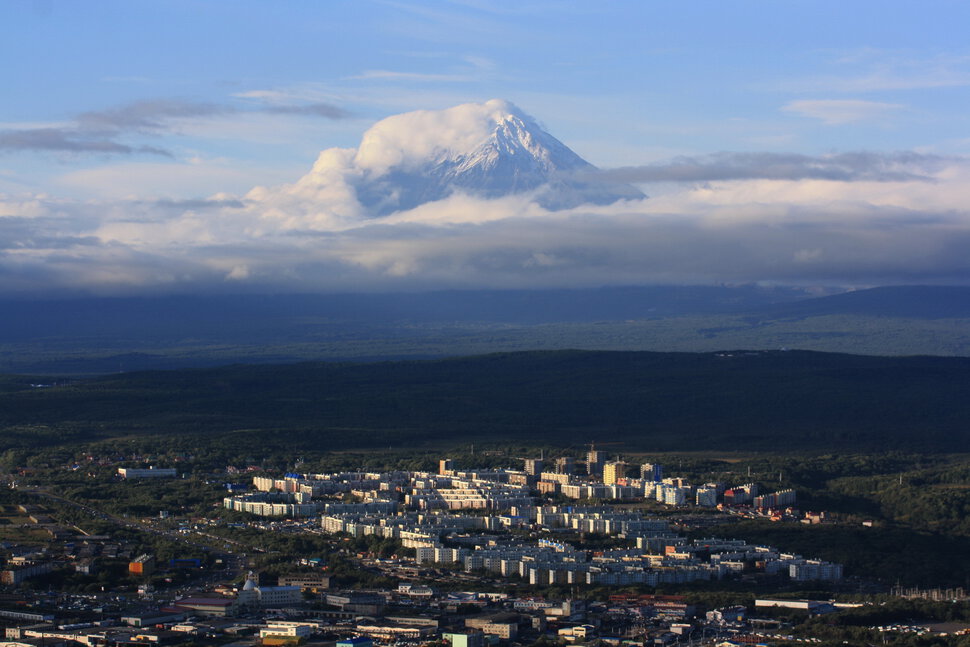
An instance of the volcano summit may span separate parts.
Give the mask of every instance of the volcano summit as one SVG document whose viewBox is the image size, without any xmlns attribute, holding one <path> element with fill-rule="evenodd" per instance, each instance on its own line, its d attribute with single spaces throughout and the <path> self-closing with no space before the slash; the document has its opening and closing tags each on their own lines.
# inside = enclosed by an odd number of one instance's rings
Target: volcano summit
<svg viewBox="0 0 970 647">
<path fill-rule="evenodd" d="M 357 150 L 332 149 L 322 152 L 313 170 L 297 184 L 322 188 L 328 183 L 343 180 L 366 213 L 379 216 L 410 209 L 460 193 L 483 198 L 495 198 L 519 194 L 531 194 L 534 200 L 547 209 L 563 209 L 585 204 L 609 204 L 622 199 L 639 199 L 645 196 L 632 185 L 595 181 L 596 168 L 544 130 L 531 118 L 509 102 L 496 99 L 480 104 L 465 104 L 441 111 L 416 111 L 389 117 L 377 123 L 364 134 Z"/>
</svg>

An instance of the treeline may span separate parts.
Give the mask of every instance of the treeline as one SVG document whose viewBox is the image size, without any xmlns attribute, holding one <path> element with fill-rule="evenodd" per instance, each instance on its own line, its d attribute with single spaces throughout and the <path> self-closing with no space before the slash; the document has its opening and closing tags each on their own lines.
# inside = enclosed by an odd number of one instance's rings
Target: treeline
<svg viewBox="0 0 970 647">
<path fill-rule="evenodd" d="M 878 631 L 875 627 L 946 622 L 970 623 L 970 604 L 963 602 L 934 602 L 923 600 L 909 600 L 896 598 L 882 601 L 876 604 L 842 610 L 836 613 L 805 619 L 793 629 L 793 634 L 800 637 L 811 637 L 823 640 L 823 645 L 877 645 L 888 645 L 894 647 L 970 647 L 970 636 L 919 635 L 912 633 Z"/>
<path fill-rule="evenodd" d="M 743 521 L 724 528 L 722 533 L 733 538 L 743 539 L 752 544 L 766 544 L 808 557 L 815 557 L 843 564 L 847 578 L 875 578 L 885 583 L 901 583 L 907 586 L 936 587 L 964 587 L 970 590 L 970 537 L 952 536 L 920 531 L 911 527 L 890 525 L 873 528 L 856 525 L 835 524 L 816 526 L 789 523 L 783 524 L 764 521 Z M 704 533 L 711 534 L 709 528 Z"/>
</svg>

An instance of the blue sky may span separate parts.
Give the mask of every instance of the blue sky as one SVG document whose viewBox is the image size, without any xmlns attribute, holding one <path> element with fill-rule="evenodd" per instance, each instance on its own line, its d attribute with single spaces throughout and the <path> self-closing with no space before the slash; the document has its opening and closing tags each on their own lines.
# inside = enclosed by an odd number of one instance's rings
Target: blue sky
<svg viewBox="0 0 970 647">
<path fill-rule="evenodd" d="M 328 102 L 350 114 L 345 119 L 278 117 L 260 120 L 258 131 L 247 133 L 239 114 L 208 135 L 198 129 L 150 134 L 127 133 L 122 141 L 172 150 L 174 165 L 194 156 L 217 158 L 259 171 L 266 166 L 278 169 L 279 179 L 307 164 L 325 147 L 355 146 L 365 128 L 384 116 L 421 108 L 438 109 L 465 102 L 504 97 L 539 119 L 548 130 L 600 167 L 647 163 L 675 155 L 742 150 L 780 150 L 813 153 L 853 150 L 924 150 L 965 153 L 969 145 L 970 53 L 964 28 L 970 24 L 970 5 L 958 2 L 701 2 L 687 3 L 619 2 L 226 2 L 85 2 L 14 0 L 0 6 L 0 55 L 8 62 L 0 121 L 4 126 L 62 124 L 86 112 L 105 111 L 141 101 L 174 100 L 256 109 L 261 91 L 288 105 Z M 6 151 L 0 161 L 7 177 L 40 188 L 72 169 L 118 163 L 117 157 Z M 129 157 L 159 162 L 145 154 Z"/>
<path fill-rule="evenodd" d="M 177 246 L 177 235 L 118 234 L 117 221 L 97 221 L 89 210 L 133 212 L 149 202 L 244 196 L 254 187 L 285 185 L 303 176 L 323 149 L 356 147 L 367 128 L 390 114 L 505 98 L 536 118 L 547 130 L 601 169 L 666 164 L 680 157 L 698 158 L 721 152 L 821 156 L 860 152 L 880 154 L 914 153 L 934 162 L 933 179 L 953 204 L 941 200 L 922 221 L 959 209 L 963 159 L 970 151 L 970 42 L 966 37 L 970 6 L 964 2 L 512 2 L 418 2 L 361 0 L 321 2 L 8 0 L 0 5 L 0 53 L 4 90 L 0 110 L 0 186 L 9 236 L 41 236 L 27 219 L 48 218 L 42 233 L 121 245 L 134 256 L 105 266 L 94 277 L 105 277 L 146 255 L 159 266 L 176 262 L 166 246 Z M 779 186 L 760 184 L 645 186 L 645 193 L 668 198 L 664 213 L 727 209 L 742 223 L 766 203 L 807 213 L 817 204 L 851 203 L 910 210 L 925 198 L 926 184 L 901 186 Z M 805 276 L 805 281 L 877 282 L 915 280 L 963 282 L 963 266 L 950 265 L 908 273 L 899 267 Z M 596 282 L 714 281 L 723 270 L 687 272 L 681 264 L 667 271 L 626 266 L 597 275 Z M 63 273 L 43 274 L 8 263 L 6 290 L 64 283 Z M 237 276 L 254 277 L 266 250 L 245 247 L 255 239 L 231 241 L 239 251 Z M 131 285 L 206 282 L 189 269 Z M 739 272 L 731 280 L 786 281 L 799 273 Z M 511 276 L 469 283 L 528 284 L 530 277 Z M 178 218 L 181 231 L 190 231 L 184 211 L 176 216 L 154 214 L 143 219 Z M 213 225 L 204 234 L 216 245 L 225 230 Z M 113 280 L 93 278 L 83 286 L 116 284 Z M 800 259 L 832 248 L 811 246 Z M 617 222 L 612 215 L 603 217 L 604 232 Z M 942 253 L 926 241 L 923 255 Z M 414 270 L 433 287 L 441 282 Z M 262 205 L 263 214 L 280 205 Z"/>
</svg>

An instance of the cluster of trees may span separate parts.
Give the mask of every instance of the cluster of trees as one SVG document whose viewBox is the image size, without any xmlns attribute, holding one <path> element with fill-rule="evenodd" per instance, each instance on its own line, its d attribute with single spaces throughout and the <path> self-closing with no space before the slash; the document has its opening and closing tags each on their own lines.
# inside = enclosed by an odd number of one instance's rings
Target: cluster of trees
<svg viewBox="0 0 970 647">
<path fill-rule="evenodd" d="M 970 538 L 923 532 L 906 527 L 887 524 L 877 528 L 868 528 L 861 525 L 831 524 L 816 526 L 771 523 L 766 521 L 745 521 L 730 525 L 722 534 L 757 544 L 768 544 L 809 557 L 816 557 L 844 564 L 846 576 L 876 578 L 887 584 L 898 582 L 907 586 L 940 587 L 970 587 Z M 709 529 L 702 533 L 709 534 Z"/>
<path fill-rule="evenodd" d="M 209 514 L 213 507 L 224 495 L 225 491 L 221 484 L 211 483 L 199 478 L 119 481 L 112 477 L 104 481 L 89 479 L 67 483 L 55 481 L 56 491 L 66 498 L 85 504 L 114 515 L 134 517 L 153 517 L 164 511 L 179 515 L 198 516 Z"/>
<path fill-rule="evenodd" d="M 943 622 L 955 622 L 964 623 L 970 621 L 970 605 L 966 602 L 937 602 L 889 598 L 874 604 L 840 611 L 836 613 L 804 619 L 792 632 L 797 636 L 818 638 L 831 645 L 856 644 L 883 644 L 895 647 L 970 647 L 970 636 L 959 636 L 919 635 L 912 633 L 878 631 L 875 627 Z"/>
</svg>

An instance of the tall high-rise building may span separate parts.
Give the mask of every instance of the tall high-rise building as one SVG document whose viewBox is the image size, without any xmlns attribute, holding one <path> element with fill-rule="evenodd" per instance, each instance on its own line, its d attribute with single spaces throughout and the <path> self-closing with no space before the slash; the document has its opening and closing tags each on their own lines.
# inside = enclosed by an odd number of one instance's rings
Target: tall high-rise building
<svg viewBox="0 0 970 647">
<path fill-rule="evenodd" d="M 715 507 L 717 504 L 717 488 L 706 485 L 705 486 L 701 486 L 696 489 L 695 500 L 697 506 L 708 507 Z"/>
<path fill-rule="evenodd" d="M 573 474 L 575 469 L 575 462 L 573 457 L 569 456 L 565 456 L 556 459 L 556 472 L 560 474 Z"/>
<path fill-rule="evenodd" d="M 545 462 L 541 459 L 524 459 L 524 471 L 529 475 L 535 476 L 541 473 Z"/>
<path fill-rule="evenodd" d="M 606 452 L 592 449 L 592 445 L 590 450 L 587 454 L 587 472 L 592 475 L 602 473 L 602 469 L 607 457 Z"/>
<path fill-rule="evenodd" d="M 619 461 L 612 462 L 606 462 L 603 467 L 603 483 L 609 485 L 616 484 L 618 480 L 626 476 L 626 463 Z"/>
<path fill-rule="evenodd" d="M 648 463 L 641 464 L 641 479 L 648 481 L 659 482 L 663 480 L 662 473 L 662 467 L 660 464 Z"/>
<path fill-rule="evenodd" d="M 441 459 L 439 462 L 439 475 L 447 475 L 454 471 L 454 465 L 452 459 Z"/>
</svg>

